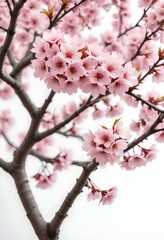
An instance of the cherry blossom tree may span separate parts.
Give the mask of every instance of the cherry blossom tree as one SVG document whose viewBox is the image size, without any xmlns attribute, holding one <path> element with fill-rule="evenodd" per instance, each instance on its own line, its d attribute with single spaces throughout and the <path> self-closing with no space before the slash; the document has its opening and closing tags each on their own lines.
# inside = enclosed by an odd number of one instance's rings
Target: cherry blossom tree
<svg viewBox="0 0 164 240">
<path fill-rule="evenodd" d="M 92 179 L 91 172 L 98 171 L 101 166 L 118 164 L 122 168 L 128 171 L 144 166 L 156 158 L 159 142 L 164 142 L 164 97 L 154 90 L 146 91 L 145 83 L 162 85 L 164 75 L 164 51 L 162 47 L 164 39 L 164 4 L 162 0 L 138 0 L 138 7 L 140 11 L 139 18 L 135 24 L 131 15 L 130 0 L 60 0 L 56 1 L 50 0 L 5 0 L 0 2 L 0 92 L 1 104 L 5 106 L 0 112 L 0 139 L 4 147 L 4 152 L 9 150 L 11 158 L 0 157 L 0 167 L 12 177 L 23 206 L 37 236 L 41 240 L 53 240 L 60 239 L 60 228 L 75 200 L 84 189 L 88 189 L 88 200 L 94 200 L 103 205 L 111 204 L 117 195 L 117 187 L 113 186 L 106 189 L 100 189 Z M 35 181 L 38 188 L 46 189 L 56 184 L 59 174 L 72 167 L 81 168 L 81 173 L 52 219 L 48 223 L 42 215 L 34 198 L 30 185 L 30 181 Z M 12 110 L 8 103 L 17 99 L 28 122 L 26 129 L 22 132 L 17 124 L 18 116 L 12 116 Z M 31 97 L 30 87 L 35 81 L 43 85 L 47 94 L 38 107 Z M 40 163 L 40 167 L 32 178 L 28 179 L 26 167 L 27 162 L 33 167 L 32 158 Z M 85 158 L 79 160 L 74 151 L 74 146 L 70 144 L 69 139 L 80 142 L 80 151 L 83 151 Z M 93 34 L 93 29 L 97 26 L 103 26 L 103 17 L 108 18 L 109 26 L 100 34 Z M 137 118 L 132 120 L 128 114 L 124 118 L 124 111 L 133 108 L 137 111 Z M 68 144 L 62 144 L 61 138 L 65 138 Z M 62 102 L 64 97 L 69 97 L 69 101 Z M 84 123 L 92 122 L 88 127 L 84 127 Z M 153 136 L 153 143 L 149 141 L 149 136 Z M 104 119 L 108 119 L 108 124 L 103 124 Z M 14 136 L 12 131 L 16 128 Z"/>
</svg>

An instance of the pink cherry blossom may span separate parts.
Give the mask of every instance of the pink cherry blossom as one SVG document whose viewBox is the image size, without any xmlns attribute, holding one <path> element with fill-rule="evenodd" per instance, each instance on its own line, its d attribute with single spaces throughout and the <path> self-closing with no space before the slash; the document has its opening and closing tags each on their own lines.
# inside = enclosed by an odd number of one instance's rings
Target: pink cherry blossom
<svg viewBox="0 0 164 240">
<path fill-rule="evenodd" d="M 164 80 L 163 76 L 164 74 L 164 67 L 162 67 L 154 71 L 152 79 L 153 82 L 158 83 L 163 82 Z"/>
<path fill-rule="evenodd" d="M 96 146 L 96 143 L 94 139 L 95 139 L 95 137 L 93 133 L 91 132 L 93 131 L 89 131 L 89 133 L 85 133 L 83 137 L 84 141 L 85 141 L 82 147 L 84 149 L 82 150 L 88 151 L 88 154 L 91 154 L 92 152 L 92 150 L 93 152 Z"/>
<path fill-rule="evenodd" d="M 95 108 L 95 109 L 93 113 L 92 114 L 93 118 L 95 119 L 103 117 L 105 115 L 104 110 L 100 109 L 96 107 Z"/>
<path fill-rule="evenodd" d="M 62 74 L 66 71 L 67 67 L 67 65 L 65 59 L 64 59 L 57 55 L 56 55 L 51 58 L 47 60 L 46 65 L 47 66 L 51 69 L 49 70 L 53 76 L 56 76 L 58 74 Z"/>
<path fill-rule="evenodd" d="M 111 146 L 111 148 L 115 156 L 119 155 L 117 156 L 119 156 L 123 155 L 124 151 L 125 150 L 127 146 L 127 142 L 123 141 L 125 140 L 119 139 L 115 141 Z"/>
<path fill-rule="evenodd" d="M 93 83 L 98 83 L 103 85 L 107 85 L 110 84 L 111 80 L 109 77 L 108 71 L 103 68 L 104 67 L 98 67 L 94 70 L 91 70 L 89 75 L 90 77 L 90 81 Z"/>
<path fill-rule="evenodd" d="M 47 41 L 46 41 L 42 38 L 38 36 L 37 36 L 34 43 L 33 44 L 34 49 L 33 47 L 32 52 L 34 52 L 36 57 L 36 58 L 40 59 L 44 59 L 45 58 L 47 54 L 46 52 L 49 48 L 49 45 Z"/>
<path fill-rule="evenodd" d="M 0 133 L 3 133 L 1 132 L 5 133 L 5 132 L 10 130 L 10 128 L 14 125 L 15 121 L 15 120 L 12 116 L 9 110 L 2 110 L 0 114 Z"/>
<path fill-rule="evenodd" d="M 162 142 L 163 144 L 164 140 L 164 131 L 160 131 L 155 134 L 155 138 L 157 142 Z"/>
<path fill-rule="evenodd" d="M 38 78 L 42 78 L 41 79 L 45 78 L 48 72 L 47 65 L 46 67 L 46 62 L 43 60 L 38 59 L 34 59 L 33 61 L 32 59 L 32 63 L 34 68 L 34 76 Z"/>
<path fill-rule="evenodd" d="M 146 161 L 151 161 L 155 159 L 156 159 L 157 149 L 156 145 L 154 144 L 153 144 L 148 148 L 142 148 L 142 153 L 146 159 Z"/>
<path fill-rule="evenodd" d="M 49 136 L 45 138 L 39 142 L 35 145 L 35 150 L 38 152 L 43 154 L 47 152 L 48 148 L 48 147 L 53 145 L 53 137 L 51 136 Z"/>
<path fill-rule="evenodd" d="M 115 54 L 115 55 L 113 54 L 111 55 L 106 58 L 105 67 L 109 73 L 109 75 L 111 78 L 115 78 L 119 77 L 122 72 L 122 68 L 121 64 L 123 63 L 122 57 L 121 59 L 120 56 Z"/>
<path fill-rule="evenodd" d="M 66 82 L 61 78 L 49 75 L 49 77 L 47 74 L 47 76 L 44 80 L 47 85 L 47 88 L 49 88 L 53 90 L 55 92 L 60 92 L 58 93 L 62 92 L 66 85 Z"/>
<path fill-rule="evenodd" d="M 71 150 L 65 149 L 63 149 L 58 155 L 55 160 L 57 161 L 54 164 L 55 167 L 53 168 L 56 170 L 60 170 L 60 171 L 64 169 L 67 169 L 69 166 L 71 164 L 73 155 Z"/>
<path fill-rule="evenodd" d="M 92 200 L 96 200 L 96 199 L 100 200 L 101 198 L 101 193 L 95 190 L 93 190 L 87 195 L 87 199 L 88 201 Z"/>
<path fill-rule="evenodd" d="M 123 106 L 119 103 L 114 104 L 116 105 L 110 105 L 107 109 L 105 113 L 105 114 L 108 118 L 110 116 L 111 117 L 115 117 L 120 115 L 121 113 L 122 115 L 123 110 Z"/>
<path fill-rule="evenodd" d="M 94 97 L 98 97 L 101 93 L 103 96 L 106 92 L 106 87 L 101 84 L 97 83 L 92 83 L 91 81 L 87 83 L 84 83 L 84 86 L 83 84 L 82 89 L 84 93 L 92 93 L 90 94 Z M 86 80 L 88 79 L 89 81 L 89 78 L 86 78 L 85 77 L 83 78 L 81 78 L 81 80 L 83 79 L 85 78 L 85 81 Z M 83 83 L 84 81 L 82 81 L 81 82 L 81 86 Z"/>
<path fill-rule="evenodd" d="M 92 56 L 89 56 L 83 59 L 83 67 L 87 70 L 91 70 L 96 68 L 98 64 L 98 62 L 96 58 Z"/>
<path fill-rule="evenodd" d="M 108 148 L 111 146 L 112 142 L 114 142 L 116 138 L 114 135 L 112 130 L 110 129 L 106 130 L 108 129 L 98 129 L 96 133 L 95 131 L 95 136 L 96 142 L 98 145 L 103 147 Z"/>
<path fill-rule="evenodd" d="M 117 163 L 123 155 L 124 150 L 127 146 L 127 141 L 124 139 L 119 138 L 118 134 L 117 134 L 111 129 L 101 128 L 103 129 L 99 129 L 94 133 L 90 132 L 84 135 L 84 141 L 83 148 L 91 158 L 92 160 L 94 157 L 99 164 L 105 164 L 109 162 L 109 163 L 113 165 L 116 161 Z"/>
<path fill-rule="evenodd" d="M 85 73 L 84 69 L 82 65 L 82 63 L 78 62 L 74 63 L 71 63 L 69 64 L 65 73 L 66 77 L 70 80 L 68 81 L 72 80 L 73 81 L 78 81 L 80 77 L 83 77 L 81 76 L 85 75 Z"/>
<path fill-rule="evenodd" d="M 146 160 L 142 155 L 134 154 L 130 157 L 128 164 L 130 168 L 131 169 L 135 169 L 137 167 L 145 166 L 146 164 Z"/>
<path fill-rule="evenodd" d="M 70 15 L 66 15 L 62 22 L 59 25 L 59 29 L 60 27 L 61 31 L 69 34 L 72 36 L 74 36 L 76 34 L 80 33 L 81 29 L 82 31 L 82 26 L 80 25 L 80 21 L 79 17 L 75 15 L 72 13 L 68 14 Z"/>
<path fill-rule="evenodd" d="M 118 192 L 117 187 L 114 187 L 112 188 L 107 191 L 102 192 L 102 198 L 100 202 L 102 202 L 103 205 L 111 204 L 117 196 L 117 190 Z"/>
<path fill-rule="evenodd" d="M 37 185 L 36 186 L 37 188 L 46 189 L 52 186 L 53 186 L 54 183 L 56 179 L 56 172 L 51 173 L 53 174 L 46 175 L 38 173 L 32 177 L 37 181 Z"/>
<path fill-rule="evenodd" d="M 6 85 L 1 89 L 0 90 L 0 98 L 4 100 L 6 100 L 12 98 L 14 96 L 14 92 L 12 88 L 10 86 Z"/>
</svg>

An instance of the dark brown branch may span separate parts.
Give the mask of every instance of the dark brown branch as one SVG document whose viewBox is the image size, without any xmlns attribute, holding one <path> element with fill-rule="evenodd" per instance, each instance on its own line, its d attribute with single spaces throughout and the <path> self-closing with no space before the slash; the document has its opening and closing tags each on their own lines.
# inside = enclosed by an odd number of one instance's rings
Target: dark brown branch
<svg viewBox="0 0 164 240">
<path fill-rule="evenodd" d="M 1 168 L 5 171 L 9 173 L 10 171 L 10 163 L 7 162 L 1 158 L 0 159 L 0 168 Z"/>
<path fill-rule="evenodd" d="M 133 140 L 124 151 L 125 152 L 126 152 L 138 145 L 140 143 L 147 139 L 149 136 L 155 133 L 156 133 L 156 129 L 155 128 L 163 121 L 164 117 L 164 113 L 161 113 L 159 116 L 150 127 L 149 129 L 136 139 Z"/>
<path fill-rule="evenodd" d="M 135 28 L 140 26 L 140 22 L 142 21 L 145 16 L 145 15 L 150 8 L 152 6 L 149 6 L 146 10 L 145 8 L 142 15 L 135 25 L 127 29 L 118 35 L 118 39 L 119 38 L 127 33 Z"/>
<path fill-rule="evenodd" d="M 20 166 L 24 167 L 26 159 L 27 156 L 36 142 L 36 138 L 35 136 L 38 130 L 41 120 L 40 116 L 37 111 L 37 115 L 32 120 L 29 128 L 25 138 L 19 147 L 16 151 L 14 156 L 13 165 L 13 169 L 17 168 L 15 167 L 20 167 Z"/>
<path fill-rule="evenodd" d="M 159 62 L 161 61 L 160 58 L 151 66 L 153 67 L 149 67 L 151 68 L 138 80 L 141 82 L 150 74 L 151 74 L 155 67 L 157 67 Z"/>
<path fill-rule="evenodd" d="M 58 22 L 66 15 L 70 12 L 72 11 L 80 5 L 86 1 L 87 0 L 81 0 L 80 2 L 76 4 L 72 7 L 65 11 L 63 12 L 65 13 L 61 14 L 63 10 L 64 7 L 65 9 L 65 5 L 63 3 L 63 5 L 58 13 L 55 17 L 51 22 L 49 28 L 50 29 L 51 28 Z"/>
<path fill-rule="evenodd" d="M 164 110 L 163 110 L 159 108 L 153 104 L 149 102 L 144 99 L 139 95 L 132 93 L 134 92 L 129 91 L 125 93 L 127 93 L 127 94 L 135 98 L 136 100 L 141 101 L 142 104 L 145 104 L 149 107 L 153 109 L 159 113 L 164 113 Z"/>
<path fill-rule="evenodd" d="M 59 131 L 55 132 L 57 133 L 68 138 L 69 137 L 76 138 L 83 141 L 83 138 L 81 136 L 69 133 L 69 131 L 63 132 Z"/>
<path fill-rule="evenodd" d="M 16 149 L 17 148 L 15 144 L 12 142 L 11 141 L 7 136 L 6 134 L 2 133 L 1 132 L 1 136 L 3 136 L 3 137 L 7 143 L 9 145 Z"/>
<path fill-rule="evenodd" d="M 18 18 L 20 9 L 22 8 L 24 4 L 27 0 L 19 0 L 15 5 L 13 10 L 12 13 L 10 20 L 9 26 L 7 32 L 6 39 L 5 37 L 4 43 L 0 50 L 0 73 L 2 70 L 4 61 L 5 61 L 6 54 L 7 54 L 13 39 L 15 32 L 16 25 L 17 19 Z"/>
<path fill-rule="evenodd" d="M 4 30 L 3 31 L 7 32 L 7 29 L 1 26 L 0 25 L 0 29 Z"/>
<path fill-rule="evenodd" d="M 55 93 L 52 89 L 47 98 L 47 100 L 46 98 L 42 106 L 39 111 L 39 113 L 41 116 L 42 117 L 46 111 L 46 109 L 47 109 L 49 105 L 52 101 L 55 94 Z"/>
<path fill-rule="evenodd" d="M 30 53 L 29 55 L 25 57 L 16 65 L 15 66 L 11 73 L 10 72 L 10 76 L 12 76 L 14 78 L 25 68 L 30 65 L 32 59 L 34 59 L 34 53 Z"/>
<path fill-rule="evenodd" d="M 8 52 L 7 56 L 8 56 L 9 61 L 12 67 L 16 66 L 17 62 L 13 54 L 12 50 L 9 49 Z"/>
<path fill-rule="evenodd" d="M 57 161 L 55 156 L 54 158 L 47 157 L 38 153 L 34 150 L 33 149 L 28 153 L 31 155 L 37 158 L 41 161 L 45 161 L 44 162 L 53 164 Z M 72 161 L 72 163 L 70 164 L 82 167 L 89 163 L 88 161 Z"/>
<path fill-rule="evenodd" d="M 136 52 L 131 58 L 131 59 L 126 62 L 132 61 L 138 56 L 140 55 L 140 51 L 143 46 L 144 45 L 146 41 L 150 40 L 151 37 L 156 33 L 157 33 L 160 28 L 159 26 L 158 28 L 149 34 L 146 33 L 144 38 L 142 42 L 140 44 Z"/>
<path fill-rule="evenodd" d="M 158 128 L 160 129 L 155 129 L 154 132 L 157 133 L 157 132 L 164 131 L 164 128 Z"/>
<path fill-rule="evenodd" d="M 0 73 L 0 78 L 5 82 L 8 84 L 14 89 L 22 103 L 31 116 L 32 118 L 36 116 L 37 110 L 37 109 L 25 91 L 22 87 L 20 83 L 15 81 L 11 76 L 3 74 L 4 73 Z"/>
<path fill-rule="evenodd" d="M 74 186 L 65 199 L 60 208 L 48 226 L 48 232 L 50 236 L 54 237 L 54 240 L 58 239 L 58 237 L 61 225 L 67 215 L 68 212 L 74 202 L 76 198 L 82 191 L 82 190 L 86 183 L 86 181 L 92 172 L 97 169 L 98 164 L 94 160 L 91 162 L 83 168 L 83 170 L 79 178 Z"/>
<path fill-rule="evenodd" d="M 27 178 L 26 173 L 24 168 L 19 168 L 15 170 L 14 171 L 12 174 L 13 177 L 16 185 L 16 187 L 22 203 L 26 212 L 26 214 L 30 221 L 39 239 L 43 240 L 47 240 L 47 226 L 45 221 L 38 208 L 37 203 L 36 203 L 31 190 L 29 186 L 29 183 Z"/>
<path fill-rule="evenodd" d="M 27 48 L 26 53 L 25 53 L 23 58 L 19 61 L 10 74 L 14 79 L 25 67 L 26 67 L 30 64 L 32 59 L 34 59 L 35 54 L 31 52 L 32 47 L 36 37 L 39 34 L 35 33 L 34 34 L 33 41 L 30 43 L 29 44 Z"/>
<path fill-rule="evenodd" d="M 12 15 L 12 8 L 11 8 L 9 0 L 5 0 L 9 10 L 10 16 Z"/>
</svg>

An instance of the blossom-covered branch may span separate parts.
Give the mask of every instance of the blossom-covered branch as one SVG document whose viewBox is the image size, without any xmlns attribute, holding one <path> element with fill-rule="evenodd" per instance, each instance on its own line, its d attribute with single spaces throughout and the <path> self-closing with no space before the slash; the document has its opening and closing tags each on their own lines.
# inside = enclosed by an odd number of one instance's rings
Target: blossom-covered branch
<svg viewBox="0 0 164 240">
<path fill-rule="evenodd" d="M 142 105 L 144 104 L 148 106 L 153 109 L 159 113 L 164 113 L 164 110 L 163 110 L 160 108 L 156 106 L 150 102 L 141 97 L 141 96 L 134 93 L 130 91 L 128 91 L 127 94 L 133 97 L 138 101 L 141 101 Z"/>
<path fill-rule="evenodd" d="M 156 133 L 156 127 L 163 121 L 164 117 L 164 113 L 160 113 L 159 117 L 156 120 L 150 127 L 149 129 L 140 136 L 134 140 L 134 141 L 127 145 L 129 146 L 123 151 L 126 152 L 133 148 L 137 145 L 145 140 L 151 135 L 155 133 Z"/>
</svg>

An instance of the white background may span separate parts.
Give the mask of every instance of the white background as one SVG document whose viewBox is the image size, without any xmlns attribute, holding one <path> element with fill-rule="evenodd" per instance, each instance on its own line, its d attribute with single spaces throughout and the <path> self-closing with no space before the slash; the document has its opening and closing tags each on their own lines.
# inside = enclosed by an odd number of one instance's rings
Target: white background
<svg viewBox="0 0 164 240">
<path fill-rule="evenodd" d="M 118 166 L 108 166 L 104 168 L 100 168 L 97 172 L 91 175 L 92 180 L 102 189 L 107 189 L 114 186 L 118 186 L 118 196 L 112 205 L 105 206 L 99 205 L 97 201 L 93 202 L 88 202 L 86 198 L 87 194 L 87 190 L 80 194 L 72 208 L 69 212 L 69 215 L 62 225 L 60 239 L 63 240 L 151 240 L 164 240 L 164 232 L 163 228 L 164 216 L 164 168 L 163 145 L 156 159 L 145 167 L 128 172 L 119 168 Z M 38 240 L 28 220 L 18 197 L 13 181 L 9 175 L 0 169 L 0 240 Z M 30 177 L 38 171 L 39 163 L 32 157 L 27 166 L 30 182 L 37 202 L 42 213 L 45 217 L 47 221 L 51 220 L 67 193 L 71 189 L 80 173 L 81 169 L 77 167 L 70 168 L 69 171 L 65 171 L 60 174 L 56 183 L 53 188 L 45 190 L 35 189 L 35 183 Z M 28 121 L 28 117 L 24 111 L 21 117 L 20 112 L 20 107 L 18 99 L 15 106 L 15 101 L 6 102 L 17 116 L 17 120 L 19 128 L 26 126 Z M 38 92 L 37 83 L 35 83 L 33 98 L 35 103 L 39 105 L 39 99 L 42 88 L 45 92 L 45 88 L 42 83 Z M 4 145 L 2 140 L 0 143 L 0 155 L 6 159 L 10 158 L 10 153 L 6 150 L 4 153 Z M 5 108 L 7 104 L 1 101 L 0 107 Z M 15 132 L 9 135 L 15 140 Z M 35 168 L 31 169 L 31 161 Z M 79 143 L 74 147 L 78 149 Z M 81 159 L 84 156 L 80 155 Z M 46 96 L 47 90 L 44 94 Z"/>
</svg>

